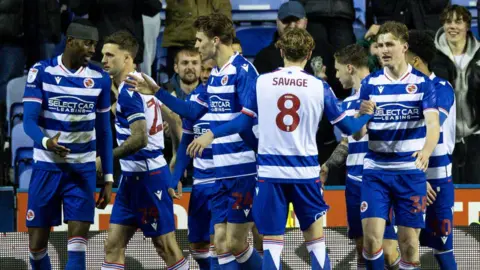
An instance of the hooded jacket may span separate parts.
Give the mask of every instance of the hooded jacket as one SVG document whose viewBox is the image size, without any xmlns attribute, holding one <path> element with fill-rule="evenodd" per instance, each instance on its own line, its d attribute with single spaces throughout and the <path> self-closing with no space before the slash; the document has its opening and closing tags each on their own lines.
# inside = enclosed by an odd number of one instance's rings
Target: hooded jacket
<svg viewBox="0 0 480 270">
<path fill-rule="evenodd" d="M 478 93 L 480 84 L 480 43 L 476 40 L 471 32 L 468 33 L 467 38 L 466 50 L 462 60 L 467 62 L 464 68 L 457 66 L 450 48 L 448 45 L 444 29 L 440 27 L 435 37 L 435 47 L 439 50 L 440 56 L 430 69 L 435 72 L 438 70 L 451 70 L 450 78 L 443 78 L 453 82 L 453 87 L 455 91 L 456 107 L 456 112 L 457 116 L 456 123 L 456 136 L 457 142 L 463 138 L 478 132 L 480 128 L 480 93 Z"/>
</svg>

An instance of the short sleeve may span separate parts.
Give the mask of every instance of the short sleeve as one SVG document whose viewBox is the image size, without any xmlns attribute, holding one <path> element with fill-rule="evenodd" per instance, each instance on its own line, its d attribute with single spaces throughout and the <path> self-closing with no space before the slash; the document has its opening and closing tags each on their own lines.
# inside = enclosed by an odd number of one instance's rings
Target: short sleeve
<svg viewBox="0 0 480 270">
<path fill-rule="evenodd" d="M 427 112 L 436 111 L 438 112 L 437 99 L 436 91 L 433 82 L 429 80 L 428 80 L 420 86 L 423 88 L 423 94 L 422 105 L 423 113 Z"/>
<path fill-rule="evenodd" d="M 42 85 L 44 73 L 44 67 L 39 63 L 34 64 L 29 70 L 25 87 L 23 102 L 34 102 L 42 104 L 43 100 L 43 90 Z"/>
<path fill-rule="evenodd" d="M 245 107 L 246 102 L 250 99 L 251 93 L 253 92 L 256 85 L 258 74 L 254 67 L 249 62 L 240 66 L 237 71 L 238 76 L 237 78 L 235 87 L 237 95 L 239 99 L 239 102 L 241 106 Z"/>
<path fill-rule="evenodd" d="M 364 79 L 361 84 L 359 90 L 359 99 L 362 100 L 370 100 L 370 96 L 372 93 L 372 85 L 367 83 L 367 79 Z"/>
<path fill-rule="evenodd" d="M 119 96 L 118 103 L 120 106 L 121 110 L 130 125 L 137 120 L 145 120 L 145 112 L 144 103 L 142 98 L 139 93 L 132 91 L 128 90 L 125 88 L 120 90 L 120 94 Z"/>
<path fill-rule="evenodd" d="M 450 110 L 454 103 L 455 94 L 453 89 L 449 83 L 445 81 L 440 81 L 437 86 L 438 87 L 436 92 L 437 96 L 437 104 L 439 111 L 439 112 L 444 114 L 448 117 Z"/>
<path fill-rule="evenodd" d="M 97 113 L 102 113 L 109 112 L 111 107 L 111 102 L 110 98 L 111 96 L 110 94 L 112 85 L 111 80 L 108 74 L 102 72 L 102 89 L 98 99 L 97 106 Z"/>
<path fill-rule="evenodd" d="M 258 85 L 258 81 L 255 77 L 255 81 L 252 85 L 252 86 L 245 95 L 244 103 L 243 104 L 242 113 L 252 117 L 257 117 L 258 112 L 257 93 Z"/>
<path fill-rule="evenodd" d="M 207 87 L 206 86 L 204 87 L 200 87 L 196 89 L 197 93 L 197 95 L 194 101 L 201 105 L 202 106 L 208 109 L 208 102 L 209 98 L 208 96 Z"/>
<path fill-rule="evenodd" d="M 182 120 L 182 125 L 183 133 L 189 134 L 193 134 L 194 132 L 193 128 L 194 124 L 191 120 L 184 118 Z"/>
</svg>

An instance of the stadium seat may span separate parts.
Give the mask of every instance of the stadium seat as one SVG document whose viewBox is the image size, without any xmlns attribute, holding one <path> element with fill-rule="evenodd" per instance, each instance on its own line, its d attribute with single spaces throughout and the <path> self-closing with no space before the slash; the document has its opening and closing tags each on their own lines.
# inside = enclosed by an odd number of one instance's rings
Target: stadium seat
<svg viewBox="0 0 480 270">
<path fill-rule="evenodd" d="M 13 125 L 12 125 L 14 118 L 18 118 L 19 114 L 23 113 L 23 106 L 22 102 L 27 75 L 22 77 L 14 78 L 8 82 L 7 87 L 6 101 L 7 109 L 6 120 L 8 124 L 7 130 L 7 134 L 11 136 L 11 130 Z"/>
<path fill-rule="evenodd" d="M 19 154 L 26 149 L 33 149 L 33 141 L 25 132 L 23 126 L 21 123 L 16 125 L 12 128 L 12 140 L 11 147 L 12 163 L 12 167 L 14 167 L 17 161 Z"/>
<path fill-rule="evenodd" d="M 33 148 L 21 148 L 17 153 L 17 160 L 15 166 L 15 184 L 18 184 L 18 188 L 28 188 L 31 177 L 32 172 L 33 154 Z"/>
<path fill-rule="evenodd" d="M 260 50 L 270 45 L 273 40 L 276 30 L 276 26 L 272 25 L 273 26 L 260 25 L 262 26 L 244 26 L 236 28 L 236 33 L 237 37 L 241 42 L 242 47 L 243 51 L 243 55 L 248 58 L 255 57 Z"/>
<path fill-rule="evenodd" d="M 248 11 L 269 10 L 274 10 L 274 11 L 278 10 L 281 5 L 285 2 L 288 2 L 288 0 L 231 0 L 232 7 L 232 11 Z"/>
<path fill-rule="evenodd" d="M 480 40 L 480 37 L 478 31 L 478 25 L 472 25 L 471 30 L 473 34 L 477 39 L 478 40 Z"/>
<path fill-rule="evenodd" d="M 356 14 L 356 20 L 361 22 L 365 27 L 366 23 L 366 0 L 354 0 L 354 6 Z"/>
<path fill-rule="evenodd" d="M 154 67 L 152 70 L 152 74 L 156 74 L 155 78 L 157 82 L 162 83 L 166 83 L 169 79 L 167 74 L 165 72 L 166 68 L 167 50 L 166 48 L 162 47 L 162 44 L 164 28 L 162 25 L 158 38 L 157 36 L 157 45 L 155 58 L 154 63 Z"/>
</svg>

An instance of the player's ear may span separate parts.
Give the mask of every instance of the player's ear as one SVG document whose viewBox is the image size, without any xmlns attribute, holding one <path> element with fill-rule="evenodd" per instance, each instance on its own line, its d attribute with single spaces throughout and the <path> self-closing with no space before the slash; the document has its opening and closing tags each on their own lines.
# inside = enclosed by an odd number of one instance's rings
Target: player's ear
<svg viewBox="0 0 480 270">
<path fill-rule="evenodd" d="M 408 50 L 408 43 L 406 42 L 404 42 L 403 47 L 403 51 L 405 54 Z"/>
<path fill-rule="evenodd" d="M 354 69 L 353 65 L 349 64 L 347 64 L 347 70 L 349 74 L 353 74 L 354 73 Z"/>
<path fill-rule="evenodd" d="M 174 69 L 175 73 L 179 74 L 178 73 L 178 69 L 179 71 L 178 65 L 179 64 L 175 62 L 174 65 Z"/>
</svg>

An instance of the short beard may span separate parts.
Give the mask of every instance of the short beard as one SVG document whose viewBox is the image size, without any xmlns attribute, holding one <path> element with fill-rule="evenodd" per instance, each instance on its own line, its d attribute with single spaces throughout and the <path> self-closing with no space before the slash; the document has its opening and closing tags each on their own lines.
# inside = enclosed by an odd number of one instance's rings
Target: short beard
<svg viewBox="0 0 480 270">
<path fill-rule="evenodd" d="M 191 80 L 186 78 L 181 78 L 180 76 L 180 80 L 185 84 L 190 85 L 195 83 L 199 81 L 199 79 L 196 75 L 193 80 L 192 78 Z"/>
</svg>

